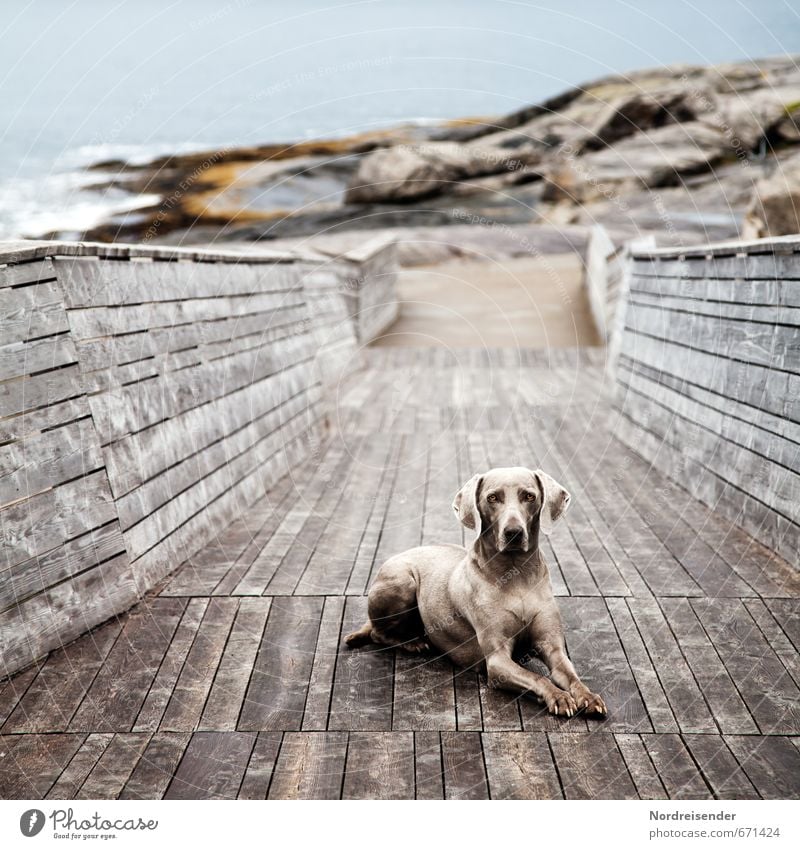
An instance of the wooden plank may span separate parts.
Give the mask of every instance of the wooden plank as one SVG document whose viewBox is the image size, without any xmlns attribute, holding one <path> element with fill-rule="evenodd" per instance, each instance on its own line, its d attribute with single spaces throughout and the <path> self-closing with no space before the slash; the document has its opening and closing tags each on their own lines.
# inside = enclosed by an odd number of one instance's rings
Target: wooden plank
<svg viewBox="0 0 800 849">
<path fill-rule="evenodd" d="M 116 496 L 121 497 L 174 466 L 178 471 L 172 472 L 173 490 L 181 491 L 180 482 L 187 476 L 180 461 L 187 461 L 263 417 L 268 421 L 282 411 L 302 409 L 302 400 L 310 386 L 306 367 L 290 367 L 281 372 L 261 377 L 252 372 L 250 380 L 239 387 L 228 387 L 228 391 L 203 403 L 201 397 L 195 396 L 196 403 L 173 415 L 154 421 L 146 428 L 133 425 L 130 433 L 105 443 L 104 455 Z M 256 441 L 246 432 L 247 439 L 240 450 Z M 192 432 L 192 440 L 185 440 L 186 431 Z M 138 404 L 138 398 L 132 397 L 131 404 Z M 101 422 L 100 433 L 106 436 Z"/>
<path fill-rule="evenodd" d="M 399 649 L 395 659 L 392 730 L 456 730 L 455 695 L 453 679 L 453 664 L 445 657 L 437 657 L 430 653 L 413 656 Z"/>
<path fill-rule="evenodd" d="M 682 469 L 682 479 L 690 489 L 692 496 L 712 505 L 727 518 L 740 524 L 747 532 L 758 535 L 761 542 L 778 550 L 780 554 L 790 560 L 794 559 L 793 541 L 800 538 L 800 527 L 746 492 L 731 485 L 731 483 L 684 452 L 667 440 L 644 429 L 622 414 L 616 426 L 616 434 L 620 439 L 637 445 L 637 451 L 666 469 Z"/>
<path fill-rule="evenodd" d="M 796 600 L 774 599 L 770 599 L 766 602 L 770 611 L 776 619 L 796 649 L 800 652 L 800 609 Z"/>
<path fill-rule="evenodd" d="M 343 799 L 414 799 L 414 748 L 413 735 L 409 732 L 367 733 L 353 731 L 350 735 L 342 794 Z"/>
<path fill-rule="evenodd" d="M 800 691 L 739 600 L 724 600 L 694 599 L 692 605 L 762 733 L 796 733 L 800 725 Z"/>
<path fill-rule="evenodd" d="M 759 798 L 759 795 L 726 744 L 725 738 L 715 735 L 685 735 L 684 742 L 714 793 L 714 798 L 725 799 L 748 799 Z"/>
<path fill-rule="evenodd" d="M 700 688 L 722 733 L 726 734 L 745 733 L 757 733 L 758 729 L 746 705 L 742 699 L 717 652 L 695 614 L 688 599 L 661 599 L 660 605 Z"/>
<path fill-rule="evenodd" d="M 562 734 L 552 733 L 548 736 L 554 759 L 561 781 L 565 798 L 570 799 L 629 799 L 638 798 L 634 784 L 612 734 Z"/>
<path fill-rule="evenodd" d="M 90 397 L 90 407 L 103 444 L 108 444 L 195 409 L 210 405 L 237 390 L 252 386 L 267 377 L 285 372 L 284 380 L 288 380 L 294 374 L 308 375 L 310 367 L 308 345 L 303 336 L 288 343 L 279 351 L 272 352 L 266 347 L 237 353 L 223 359 L 190 367 L 156 380 L 141 382 Z M 178 391 L 181 387 L 192 386 L 193 392 Z"/>
<path fill-rule="evenodd" d="M 232 590 L 232 594 L 262 595 L 279 567 L 283 559 L 294 544 L 298 535 L 309 515 L 315 508 L 321 497 L 320 491 L 324 486 L 325 481 L 335 475 L 338 470 L 346 467 L 346 453 L 337 448 L 329 449 L 325 453 L 309 481 L 301 488 L 294 488 L 290 496 L 290 505 L 272 534 L 236 587 Z M 307 491 L 310 493 L 307 497 L 303 494 Z"/>
<path fill-rule="evenodd" d="M 69 327 L 59 287 L 53 282 L 43 282 L 36 285 L 30 285 L 17 288 L 0 288 L 0 347 L 10 343 L 50 336 L 68 331 Z"/>
<path fill-rule="evenodd" d="M 415 774 L 415 798 L 428 800 L 439 799 L 444 799 L 444 780 L 440 736 L 438 732 L 430 731 L 423 731 L 414 733 Z"/>
<path fill-rule="evenodd" d="M 401 438 L 392 434 L 392 447 L 384 468 L 384 472 L 369 515 L 364 524 L 364 529 L 357 550 L 345 593 L 358 596 L 366 594 L 371 574 L 379 567 L 375 560 L 382 536 L 387 509 L 393 494 L 400 467 Z"/>
<path fill-rule="evenodd" d="M 243 476 L 231 483 L 232 468 L 220 470 L 214 477 L 214 488 L 227 487 L 203 506 L 203 488 L 197 487 L 187 496 L 195 501 L 196 512 L 176 526 L 174 512 L 168 519 L 171 525 L 169 533 L 134 561 L 143 583 L 152 585 L 159 581 L 178 563 L 182 562 L 214 535 L 221 532 L 228 523 L 257 500 L 266 488 L 288 473 L 291 468 L 305 458 L 308 448 L 309 433 L 294 435 L 284 434 L 274 436 L 274 442 L 281 443 L 273 455 L 266 456 L 271 446 L 262 445 L 248 455 L 243 463 L 237 463 L 236 473 Z M 187 505 L 183 503 L 178 510 L 185 512 Z"/>
<path fill-rule="evenodd" d="M 609 731 L 651 731 L 652 727 L 632 670 L 620 641 L 604 600 L 593 598 L 566 598 L 559 601 L 567 646 L 567 651 L 581 679 L 591 691 L 599 693 L 603 698 L 608 708 L 608 716 L 602 723 L 602 729 Z"/>
<path fill-rule="evenodd" d="M 456 709 L 457 731 L 480 731 L 483 727 L 482 712 L 480 696 L 480 682 L 478 672 L 474 669 L 453 669 Z"/>
<path fill-rule="evenodd" d="M 114 614 L 131 606 L 138 598 L 138 589 L 131 573 L 126 556 L 120 556 L 65 581 L 0 614 L 0 657 L 7 672 L 11 672 L 44 655 L 55 645 L 63 645 L 77 638 Z"/>
<path fill-rule="evenodd" d="M 0 682 L 0 732 L 2 732 L 2 726 L 7 720 L 27 693 L 31 684 L 38 674 L 40 669 L 40 664 L 33 664 L 26 669 Z"/>
<path fill-rule="evenodd" d="M 789 520 L 793 517 L 793 505 L 800 492 L 800 478 L 793 468 L 765 457 L 760 451 L 781 448 L 777 457 L 792 464 L 797 453 L 795 445 L 752 429 L 736 435 L 738 442 L 720 436 L 719 430 L 730 431 L 719 422 L 705 421 L 698 423 L 682 415 L 679 405 L 652 402 L 629 387 L 624 397 L 623 412 L 634 423 L 682 450 L 687 456 L 724 480 L 751 495 Z"/>
<path fill-rule="evenodd" d="M 300 730 L 320 625 L 323 603 L 322 598 L 296 597 L 273 599 L 268 618 L 240 714 L 238 727 L 243 730 Z"/>
<path fill-rule="evenodd" d="M 329 597 L 325 598 L 309 683 L 302 724 L 302 731 L 323 731 L 327 726 L 332 694 L 334 675 L 338 653 L 342 644 L 341 626 L 344 610 L 344 598 Z"/>
<path fill-rule="evenodd" d="M 269 789 L 268 799 L 339 799 L 341 794 L 348 747 L 348 736 L 346 732 L 313 733 L 301 732 L 286 732 Z"/>
<path fill-rule="evenodd" d="M 443 732 L 441 736 L 442 758 L 444 774 L 445 799 L 490 799 L 487 775 L 480 734 L 475 732 Z"/>
<path fill-rule="evenodd" d="M 763 799 L 797 799 L 800 794 L 800 751 L 793 745 L 789 738 L 778 736 L 729 736 L 724 739 L 743 770 Z"/>
<path fill-rule="evenodd" d="M 196 512 L 196 490 L 192 489 L 199 484 L 207 489 L 209 501 L 241 476 L 240 467 L 248 468 L 252 466 L 251 456 L 269 457 L 294 435 L 307 432 L 309 422 L 304 418 L 312 404 L 312 395 L 302 390 L 265 411 L 258 410 L 255 401 L 236 417 L 244 419 L 239 428 L 230 413 L 220 410 L 218 414 L 226 420 L 224 426 L 204 426 L 192 441 L 195 452 L 180 460 L 189 448 L 173 453 L 170 466 L 134 488 L 133 471 L 127 466 L 123 478 L 119 478 L 117 465 L 110 467 L 109 477 L 114 487 L 121 524 L 128 532 L 128 537 L 138 541 L 136 525 L 147 529 L 159 518 L 175 516 L 173 522 Z M 148 441 L 160 436 L 164 443 L 156 452 L 164 458 L 163 450 L 173 439 L 179 423 L 171 420 L 148 430 Z M 132 468 L 141 470 L 144 463 L 138 459 Z M 144 551 L 147 547 L 147 536 L 139 543 Z M 105 449 L 106 456 L 117 447 L 112 446 Z M 177 510 L 185 502 L 189 509 Z M 205 411 L 207 416 L 213 416 L 212 411 Z"/>
<path fill-rule="evenodd" d="M 745 606 L 769 644 L 784 666 L 796 685 L 800 686 L 800 656 L 794 646 L 762 600 L 758 599 L 744 601 Z"/>
<path fill-rule="evenodd" d="M 5 381 L 54 370 L 61 370 L 62 367 L 74 364 L 78 361 L 74 343 L 70 336 L 64 334 L 40 339 L 13 343 L 0 347 L 0 374 Z M 3 415 L 7 414 L 0 406 L 0 411 Z"/>
<path fill-rule="evenodd" d="M 36 411 L 38 415 L 41 408 L 78 398 L 84 394 L 83 381 L 78 365 L 73 365 L 28 376 L 13 380 L 0 381 L 0 418 L 15 416 L 27 411 Z"/>
<path fill-rule="evenodd" d="M 161 721 L 160 731 L 193 731 L 197 728 L 237 611 L 238 600 L 225 598 L 211 598 L 205 613 Z"/>
<path fill-rule="evenodd" d="M 79 340 L 118 335 L 156 328 L 171 328 L 195 323 L 248 315 L 257 312 L 272 312 L 284 305 L 301 303 L 301 296 L 297 294 L 274 292 L 256 292 L 238 296 L 227 296 L 207 298 L 176 298 L 170 301 L 97 306 L 70 304 L 68 294 L 65 290 L 72 334 Z"/>
<path fill-rule="evenodd" d="M 219 447 L 219 451 L 198 455 L 198 478 L 177 491 L 163 493 L 164 502 L 143 520 L 127 529 L 124 538 L 133 561 L 150 552 L 162 541 L 176 533 L 187 540 L 195 540 L 200 537 L 201 543 L 193 542 L 187 546 L 181 562 L 193 553 L 197 546 L 211 537 L 208 531 L 201 537 L 209 515 L 208 508 L 213 505 L 229 506 L 236 487 L 260 472 L 265 473 L 265 466 L 271 460 L 286 460 L 285 452 L 289 443 L 307 436 L 307 410 L 302 410 L 280 429 L 269 431 L 256 441 L 239 452 L 227 442 Z M 259 494 L 258 488 L 252 487 L 253 491 L 245 500 L 247 507 Z M 191 522 L 195 523 L 194 532 L 191 537 L 186 537 L 185 527 Z M 220 528 L 226 526 L 236 513 L 232 512 Z M 223 459 L 226 450 L 232 450 L 227 460 Z M 127 515 L 121 508 L 120 513 Z"/>
<path fill-rule="evenodd" d="M 784 441 L 796 444 L 800 438 L 800 425 L 779 414 L 748 404 L 730 393 L 720 394 L 697 384 L 688 379 L 668 374 L 663 370 L 623 356 L 617 366 L 617 376 L 620 384 L 633 386 L 635 390 L 644 394 L 652 391 L 654 399 L 670 393 L 687 400 L 687 409 L 694 405 L 701 410 L 709 409 L 712 415 L 719 414 L 731 433 L 735 433 L 737 428 L 741 428 L 740 433 L 746 433 L 748 427 L 755 427 L 764 432 L 776 436 L 779 445 Z"/>
<path fill-rule="evenodd" d="M 717 733 L 718 729 L 715 720 L 666 620 L 655 601 L 644 599 L 628 599 L 628 606 L 649 653 L 653 667 L 656 671 L 680 730 L 684 733 Z"/>
<path fill-rule="evenodd" d="M 54 280 L 56 276 L 52 259 L 46 258 L 0 265 L 0 288 L 25 285 L 48 280 Z M 4 261 L 8 258 L 5 254 Z"/>
<path fill-rule="evenodd" d="M 118 798 L 150 740 L 150 734 L 132 733 L 114 734 L 112 740 L 103 752 L 96 764 L 75 796 L 80 799 L 114 799 Z"/>
<path fill-rule="evenodd" d="M 190 740 L 190 735 L 185 733 L 167 733 L 157 732 L 150 737 L 148 744 L 119 795 L 119 799 L 161 799 L 174 775 Z"/>
<path fill-rule="evenodd" d="M 485 733 L 481 735 L 490 791 L 492 799 L 562 799 L 561 788 L 545 734 L 521 732 L 500 732 L 496 733 Z"/>
<path fill-rule="evenodd" d="M 287 598 L 273 600 L 239 719 L 239 728 L 247 730 L 291 730 L 301 728 L 309 680 L 311 674 L 322 612 L 322 598 Z"/>
<path fill-rule="evenodd" d="M 680 736 L 672 734 L 649 735 L 644 733 L 641 738 L 666 789 L 670 799 L 706 799 L 714 797 L 685 746 Z"/>
<path fill-rule="evenodd" d="M 291 475 L 286 475 L 279 480 L 266 486 L 266 493 L 264 501 L 264 508 L 268 513 L 266 520 L 242 554 L 231 567 L 227 569 L 213 590 L 213 595 L 224 595 L 233 594 L 236 588 L 276 530 L 292 505 L 296 489 L 306 478 L 302 470 L 294 470 Z"/>
<path fill-rule="evenodd" d="M 654 730 L 658 732 L 673 732 L 679 729 L 668 699 L 641 635 L 631 615 L 629 608 L 624 599 L 607 599 L 606 603 L 635 680 Z"/>
<path fill-rule="evenodd" d="M 782 434 L 788 431 L 796 438 L 798 429 L 785 419 L 777 425 L 770 414 L 748 407 L 740 410 L 724 398 L 643 368 L 630 368 L 627 363 L 620 363 L 618 378 L 627 393 L 626 403 L 652 407 L 659 415 L 658 422 L 666 422 L 671 427 L 677 427 L 682 420 L 701 427 L 696 432 L 710 431 L 711 435 L 702 442 L 707 451 L 714 435 L 722 442 L 718 450 L 728 453 L 741 447 L 783 467 L 787 474 L 794 466 L 798 450 L 798 443 Z M 747 419 L 729 413 L 731 409 L 746 413 Z M 703 395 L 703 400 L 697 400 L 696 395 Z M 669 414 L 670 418 L 662 414 L 662 410 Z M 729 450 L 727 443 L 733 445 Z"/>
<path fill-rule="evenodd" d="M 651 759 L 638 734 L 625 734 L 617 733 L 615 737 L 617 744 L 629 773 L 633 781 L 640 799 L 664 799 L 668 798 L 666 791 L 658 775 Z"/>
<path fill-rule="evenodd" d="M 31 558 L 49 551 L 71 539 L 115 520 L 116 512 L 105 472 L 101 470 L 36 495 L 22 502 L 5 507 L 0 513 L 0 527 L 5 529 L 0 542 L 0 567 L 7 569 Z"/>
<path fill-rule="evenodd" d="M 84 734 L 30 734 L 26 735 L 7 735 L 0 737 L 0 755 L 3 767 L 0 771 L 0 798 L 5 800 L 16 799 L 43 799 L 83 743 Z"/>
<path fill-rule="evenodd" d="M 46 799 L 74 799 L 88 777 L 114 738 L 114 733 L 88 734 L 82 745 L 47 794 Z"/>
<path fill-rule="evenodd" d="M 50 654 L 36 677 L 2 727 L 2 733 L 61 732 L 66 731 L 72 718 L 122 630 L 122 620 L 116 619 L 108 622 L 69 645 Z"/>
<path fill-rule="evenodd" d="M 572 464 L 584 483 L 584 491 L 591 499 L 596 510 L 606 518 L 610 532 L 619 542 L 646 581 L 650 590 L 657 595 L 702 595 L 702 590 L 653 532 L 635 508 L 635 504 L 643 487 L 650 484 L 640 476 L 631 475 L 630 467 L 632 462 L 624 451 L 620 454 L 619 445 L 610 438 L 606 422 L 589 419 L 580 430 L 567 420 L 560 420 L 552 432 L 581 446 L 582 450 L 574 452 Z M 608 482 L 604 464 L 612 461 L 612 456 L 619 470 L 611 486 Z M 587 452 L 595 459 L 592 463 L 587 460 Z"/>
<path fill-rule="evenodd" d="M 376 435 L 353 449 L 347 469 L 331 481 L 328 506 L 318 504 L 314 514 L 302 529 L 299 539 L 307 540 L 308 551 L 303 550 L 300 559 L 304 570 L 297 584 L 296 593 L 323 594 L 343 593 L 347 587 L 359 547 L 381 483 L 385 465 L 393 447 L 391 439 Z M 295 546 L 284 559 L 280 571 L 294 571 L 288 562 L 301 547 Z M 271 593 L 278 577 L 277 574 L 266 590 Z"/>
<path fill-rule="evenodd" d="M 707 595 L 740 597 L 755 595 L 755 591 L 734 572 L 712 547 L 708 545 L 683 521 L 682 515 L 693 510 L 693 501 L 683 494 L 677 502 L 654 493 L 651 487 L 640 486 L 636 492 L 635 507 L 647 520 L 649 528 L 660 539 L 664 546 L 691 576 Z M 629 493 L 633 487 L 628 486 Z"/>
<path fill-rule="evenodd" d="M 39 409 L 31 409 L 0 421 L 0 442 L 4 443 L 22 440 L 42 431 L 90 416 L 88 401 L 83 395 L 69 400 L 59 401 L 55 400 L 51 403 Z"/>
<path fill-rule="evenodd" d="M 43 591 L 57 586 L 61 581 L 122 555 L 123 562 L 127 561 L 122 533 L 117 522 L 113 520 L 107 524 L 74 538 L 51 550 L 19 563 L 0 573 L 0 610 L 5 610 Z"/>
<path fill-rule="evenodd" d="M 323 487 L 317 498 L 314 493 L 301 500 L 307 502 L 297 514 L 296 519 L 303 518 L 303 522 L 291 543 L 283 553 L 279 563 L 264 591 L 268 594 L 284 594 L 311 595 L 339 594 L 346 583 L 349 567 L 345 576 L 337 579 L 335 565 L 339 556 L 339 550 L 330 539 L 324 540 L 328 526 L 337 527 L 341 522 L 350 520 L 342 515 L 340 503 L 353 503 L 347 496 L 353 476 L 357 474 L 362 457 L 361 446 L 357 443 L 355 447 L 343 453 L 337 465 L 325 474 Z"/>
<path fill-rule="evenodd" d="M 183 612 L 184 602 L 178 599 L 155 599 L 138 607 L 130 614 L 119 636 L 69 725 L 69 731 L 127 731 L 131 729 Z"/>
<path fill-rule="evenodd" d="M 374 644 L 357 650 L 340 650 L 336 663 L 328 729 L 335 730 L 381 731 L 391 729 L 392 695 L 395 650 Z M 366 620 L 367 606 L 365 598 L 349 597 L 346 602 L 342 630 L 343 635 L 349 633 L 362 625 Z"/>
<path fill-rule="evenodd" d="M 280 263 L 255 266 L 251 264 L 248 257 L 244 256 L 236 263 L 183 261 L 161 262 L 150 259 L 118 260 L 93 257 L 59 257 L 55 259 L 56 270 L 65 290 L 70 309 L 105 304 L 116 306 L 177 299 L 216 298 L 228 295 L 249 295 L 255 292 L 284 292 L 298 287 L 301 279 L 297 265 Z M 158 280 L 158 286 L 153 285 L 154 278 Z"/>
<path fill-rule="evenodd" d="M 262 638 L 270 607 L 270 599 L 254 599 L 244 598 L 239 603 L 239 608 L 200 721 L 199 730 L 235 730 L 256 657 Z"/>
<path fill-rule="evenodd" d="M 649 304 L 643 301 L 630 302 L 626 314 L 626 330 L 683 345 L 722 357 L 727 357 L 771 368 L 797 370 L 800 365 L 800 357 L 797 352 L 800 339 L 797 328 L 774 321 L 766 322 L 749 319 L 744 321 L 731 317 L 724 311 L 713 311 L 707 304 L 705 313 L 694 310 L 690 303 L 677 310 L 662 301 L 657 304 Z"/>
<path fill-rule="evenodd" d="M 626 331 L 622 339 L 621 355 L 634 362 L 639 362 L 653 369 L 664 372 L 677 379 L 690 381 L 709 391 L 724 395 L 728 393 L 728 387 L 736 386 L 739 400 L 751 406 L 765 409 L 776 416 L 785 416 L 797 422 L 796 405 L 790 398 L 798 378 L 784 372 L 721 357 L 717 357 L 713 354 Z"/>
<path fill-rule="evenodd" d="M 133 727 L 134 731 L 154 731 L 158 729 L 178 679 L 208 606 L 208 598 L 195 598 L 188 601 L 178 626 L 170 641 L 166 654 L 148 691 Z"/>
<path fill-rule="evenodd" d="M 238 798 L 243 799 L 266 799 L 283 738 L 282 732 L 260 732 L 258 736 L 250 758 L 244 778 L 240 787 Z"/>
<path fill-rule="evenodd" d="M 160 596 L 195 596 L 228 595 L 220 586 L 232 570 L 246 568 L 244 560 L 253 558 L 269 534 L 268 523 L 279 507 L 280 494 L 275 503 L 262 500 L 196 552 L 166 579 L 164 586 L 159 591 Z M 287 493 L 288 481 L 284 479 L 278 486 L 279 493 Z"/>
<path fill-rule="evenodd" d="M 235 799 L 238 793 L 257 737 L 254 733 L 232 732 L 196 732 L 192 736 L 177 770 L 164 795 L 164 799 Z"/>
<path fill-rule="evenodd" d="M 747 534 L 742 529 L 700 502 L 693 501 L 688 509 L 682 510 L 681 517 L 686 524 L 724 559 L 730 568 L 760 595 L 772 597 L 793 597 L 800 593 L 800 574 L 786 561 Z M 672 499 L 674 503 L 684 503 L 686 491 L 669 479 L 661 478 L 658 489 L 662 495 Z M 647 464 L 641 458 L 630 455 L 632 464 L 645 475 Z"/>
</svg>

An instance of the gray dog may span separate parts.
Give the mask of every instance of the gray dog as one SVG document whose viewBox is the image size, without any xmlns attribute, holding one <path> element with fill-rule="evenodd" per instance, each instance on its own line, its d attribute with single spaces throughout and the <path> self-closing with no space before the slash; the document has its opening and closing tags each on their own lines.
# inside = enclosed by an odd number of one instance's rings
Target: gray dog
<svg viewBox="0 0 800 849">
<path fill-rule="evenodd" d="M 548 534 L 569 505 L 570 494 L 545 472 L 523 468 L 497 468 L 471 478 L 456 495 L 453 507 L 463 525 L 478 533 L 470 549 L 455 545 L 433 545 L 414 548 L 388 559 L 380 569 L 368 595 L 368 623 L 344 639 L 350 648 L 373 642 L 419 653 L 432 645 L 462 667 L 485 666 L 490 685 L 518 692 L 532 692 L 545 702 L 550 713 L 571 716 L 580 709 L 603 716 L 607 710 L 602 698 L 583 685 L 566 653 L 561 618 L 554 599 L 547 566 L 539 550 L 539 531 Z M 549 667 L 550 679 L 517 664 L 512 656 L 534 650 Z"/>
</svg>

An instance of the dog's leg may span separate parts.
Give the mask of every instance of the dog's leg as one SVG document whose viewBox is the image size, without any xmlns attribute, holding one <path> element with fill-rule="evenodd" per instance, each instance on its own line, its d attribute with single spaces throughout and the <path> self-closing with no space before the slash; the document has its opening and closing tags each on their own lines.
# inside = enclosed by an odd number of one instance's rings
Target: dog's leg
<svg viewBox="0 0 800 849">
<path fill-rule="evenodd" d="M 424 638 L 394 639 L 385 635 L 373 627 L 372 621 L 368 621 L 360 629 L 347 635 L 344 639 L 346 645 L 350 648 L 356 648 L 372 643 L 399 648 L 414 654 L 430 650 L 430 645 Z"/>
<path fill-rule="evenodd" d="M 588 713 L 607 715 L 607 708 L 602 698 L 588 689 L 580 679 L 566 652 L 560 618 L 551 617 L 540 622 L 533 640 L 536 650 L 550 671 L 552 680 L 572 695 L 579 708 L 585 708 Z"/>
<path fill-rule="evenodd" d="M 577 705 L 572 695 L 556 686 L 549 679 L 519 665 L 512 659 L 510 647 L 501 645 L 485 657 L 490 686 L 517 692 L 532 692 L 545 702 L 549 711 L 553 714 L 571 716 L 578 711 Z"/>
<path fill-rule="evenodd" d="M 349 634 L 345 638 L 345 643 L 350 648 L 360 647 L 368 644 L 372 642 L 372 634 L 373 630 L 371 621 L 367 621 L 360 629 Z"/>
</svg>

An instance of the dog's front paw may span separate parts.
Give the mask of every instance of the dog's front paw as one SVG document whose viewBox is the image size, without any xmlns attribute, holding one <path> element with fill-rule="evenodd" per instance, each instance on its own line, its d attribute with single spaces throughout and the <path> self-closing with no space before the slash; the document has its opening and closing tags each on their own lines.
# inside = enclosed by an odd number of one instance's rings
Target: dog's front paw
<svg viewBox="0 0 800 849">
<path fill-rule="evenodd" d="M 576 712 L 578 708 L 574 699 L 568 692 L 555 689 L 544 698 L 549 712 L 555 715 L 564 715 L 571 718 Z"/>
<path fill-rule="evenodd" d="M 430 651 L 431 648 L 429 643 L 423 638 L 416 638 L 400 644 L 399 647 L 410 653 L 416 654 Z"/>
<path fill-rule="evenodd" d="M 597 694 L 591 692 L 585 687 L 578 692 L 573 693 L 576 702 L 579 709 L 585 710 L 587 714 L 594 714 L 606 716 L 608 712 L 605 704 L 602 698 Z"/>
</svg>

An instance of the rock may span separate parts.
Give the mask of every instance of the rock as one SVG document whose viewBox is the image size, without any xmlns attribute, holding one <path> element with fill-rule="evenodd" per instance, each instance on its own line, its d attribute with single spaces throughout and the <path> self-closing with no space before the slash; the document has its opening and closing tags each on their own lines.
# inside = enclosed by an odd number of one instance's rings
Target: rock
<svg viewBox="0 0 800 849">
<path fill-rule="evenodd" d="M 598 117 L 584 146 L 585 150 L 595 150 L 604 148 L 632 135 L 666 125 L 694 120 L 697 107 L 693 97 L 683 86 L 673 86 L 656 91 L 636 94 L 629 97 L 618 98 L 603 109 Z"/>
<path fill-rule="evenodd" d="M 684 177 L 706 171 L 714 164 L 735 153 L 722 133 L 697 120 L 681 124 L 672 124 L 627 138 L 615 145 L 600 151 L 586 154 L 580 161 L 586 167 L 587 179 L 599 185 L 618 184 L 623 191 L 637 184 L 649 188 L 679 184 Z"/>
<path fill-rule="evenodd" d="M 796 234 L 800 233 L 800 153 L 778 162 L 775 172 L 757 182 L 750 206 L 747 211 L 742 236 L 747 239 Z"/>
<path fill-rule="evenodd" d="M 671 228 L 668 239 L 719 234 L 740 227 L 762 165 L 783 161 L 800 141 L 800 69 L 795 56 L 710 66 L 675 65 L 604 77 L 503 117 L 462 119 L 431 126 L 402 126 L 346 139 L 309 141 L 294 145 L 266 145 L 171 157 L 142 166 L 117 163 L 107 185 L 119 190 L 174 197 L 176 187 L 191 184 L 170 207 L 170 219 L 160 222 L 159 239 L 170 232 L 207 237 L 212 230 L 253 240 L 306 235 L 326 227 L 336 232 L 384 227 L 449 226 L 460 220 L 518 223 L 599 220 L 619 230 Z M 160 205 L 100 226 L 83 237 L 141 238 Z M 770 227 L 798 229 L 772 206 L 772 189 L 765 187 L 765 208 L 751 209 L 748 226 L 761 232 L 769 228 L 761 215 L 776 219 Z"/>
<path fill-rule="evenodd" d="M 452 188 L 456 184 L 464 180 L 516 170 L 530 163 L 530 156 L 521 157 L 517 151 L 504 149 L 502 146 L 476 143 L 459 144 L 454 142 L 426 142 L 412 145 L 404 144 L 375 151 L 363 159 L 347 190 L 345 203 L 391 202 L 424 198 Z"/>
</svg>

